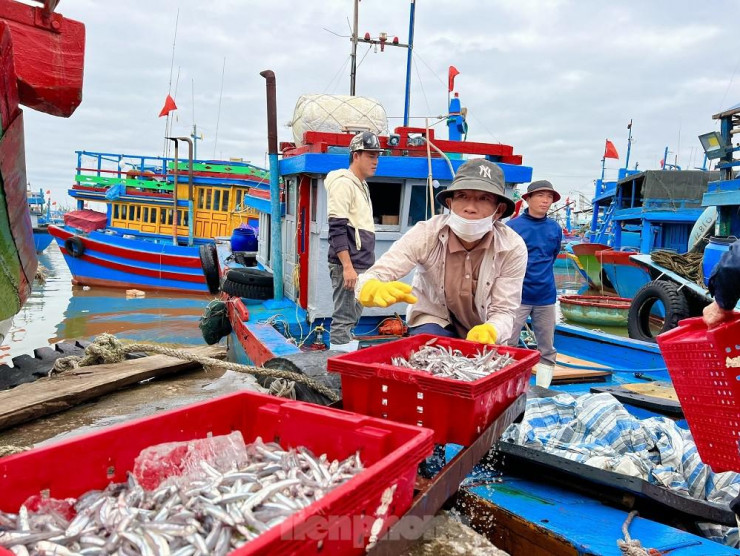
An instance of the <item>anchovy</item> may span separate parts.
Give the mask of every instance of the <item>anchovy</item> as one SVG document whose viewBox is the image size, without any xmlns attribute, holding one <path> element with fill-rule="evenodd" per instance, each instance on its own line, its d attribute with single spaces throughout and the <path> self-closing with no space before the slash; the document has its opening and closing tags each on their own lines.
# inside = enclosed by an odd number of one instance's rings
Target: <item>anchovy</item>
<svg viewBox="0 0 740 556">
<path fill-rule="evenodd" d="M 239 468 L 219 469 L 203 460 L 191 475 L 169 479 L 152 491 L 145 490 L 131 473 L 124 483 L 110 485 L 103 490 L 90 491 L 80 496 L 75 505 L 76 516 L 68 520 L 56 512 L 31 512 L 23 505 L 16 514 L 0 512 L 0 547 L 9 548 L 16 554 L 55 554 L 59 556 L 95 556 L 105 554 L 139 554 L 149 556 L 186 556 L 211 554 L 224 555 L 238 548 L 318 500 L 331 490 L 364 470 L 358 452 L 343 461 L 329 460 L 326 455 L 316 456 L 305 447 L 287 450 L 273 442 L 265 443 L 259 438 L 247 447 L 248 461 Z"/>
<path fill-rule="evenodd" d="M 470 357 L 465 356 L 460 350 L 432 345 L 437 339 L 433 339 L 416 351 L 411 353 L 408 358 L 400 357 L 391 357 L 391 364 L 398 367 L 421 371 L 440 377 L 464 381 L 473 381 L 478 380 L 498 371 L 514 362 L 513 356 L 504 353 L 500 353 L 494 348 L 485 348 Z"/>
</svg>

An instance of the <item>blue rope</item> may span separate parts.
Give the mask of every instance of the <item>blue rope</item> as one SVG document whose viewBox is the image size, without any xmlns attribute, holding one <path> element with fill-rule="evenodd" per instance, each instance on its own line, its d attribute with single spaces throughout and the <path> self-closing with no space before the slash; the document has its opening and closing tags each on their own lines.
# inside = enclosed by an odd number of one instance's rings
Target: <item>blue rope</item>
<svg viewBox="0 0 740 556">
<path fill-rule="evenodd" d="M 580 365 L 562 362 L 557 362 L 557 365 L 563 367 L 584 370 L 600 371 L 616 373 L 644 373 L 663 372 L 667 372 L 667 368 L 663 367 L 647 369 L 636 369 L 614 368 L 592 366 Z"/>
</svg>

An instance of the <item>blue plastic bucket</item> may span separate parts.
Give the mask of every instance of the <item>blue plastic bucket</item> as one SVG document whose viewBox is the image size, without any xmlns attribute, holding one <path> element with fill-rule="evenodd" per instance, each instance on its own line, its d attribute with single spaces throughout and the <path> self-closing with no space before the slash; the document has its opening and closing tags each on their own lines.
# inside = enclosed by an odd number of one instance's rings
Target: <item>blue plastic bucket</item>
<svg viewBox="0 0 740 556">
<path fill-rule="evenodd" d="M 705 285 L 708 285 L 709 280 L 712 271 L 718 262 L 723 253 L 729 250 L 731 244 L 735 242 L 737 238 L 715 237 L 710 237 L 709 242 L 706 246 L 704 252 L 702 269 L 703 271 Z"/>
<path fill-rule="evenodd" d="M 240 227 L 235 229 L 234 228 L 231 238 L 231 246 L 232 252 L 243 251 L 248 251 L 253 252 L 257 251 L 258 241 L 256 233 L 254 229 L 250 227 Z"/>
</svg>

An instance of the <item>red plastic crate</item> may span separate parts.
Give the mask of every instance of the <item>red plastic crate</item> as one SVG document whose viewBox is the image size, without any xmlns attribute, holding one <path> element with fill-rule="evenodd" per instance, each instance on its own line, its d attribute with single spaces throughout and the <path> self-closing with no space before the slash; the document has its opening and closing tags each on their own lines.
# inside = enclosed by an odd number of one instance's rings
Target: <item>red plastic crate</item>
<svg viewBox="0 0 740 556">
<path fill-rule="evenodd" d="M 740 356 L 740 317 L 709 331 L 701 317 L 682 320 L 677 327 L 656 337 L 700 456 L 716 472 L 731 470 L 740 473 L 740 384 L 738 380 L 740 368 L 726 368 L 726 358 Z"/>
<path fill-rule="evenodd" d="M 495 373 L 472 382 L 437 377 L 432 375 L 391 365 L 391 358 L 401 356 L 407 358 L 433 338 L 437 339 L 436 345 L 460 350 L 465 356 L 472 356 L 486 345 L 459 339 L 421 334 L 328 358 L 327 369 L 342 375 L 343 405 L 345 409 L 363 414 L 433 429 L 435 433 L 435 442 L 468 445 L 478 436 L 521 394 L 527 390 L 532 368 L 540 359 L 539 351 L 503 346 L 495 346 L 499 352 L 513 355 L 516 362 Z"/>
<path fill-rule="evenodd" d="M 56 498 L 76 497 L 91 489 L 102 489 L 111 482 L 123 482 L 142 448 L 165 442 L 182 441 L 240 431 L 247 443 L 261 436 L 265 442 L 277 441 L 285 448 L 305 446 L 318 455 L 325 453 L 331 459 L 344 459 L 358 451 L 366 470 L 233 553 L 241 555 L 284 554 L 316 554 L 345 555 L 363 553 L 384 491 L 395 485 L 393 500 L 383 522 L 383 532 L 411 506 L 418 464 L 433 450 L 432 431 L 305 403 L 244 391 L 189 406 L 0 459 L 0 510 L 14 513 L 29 496 L 41 493 Z"/>
</svg>

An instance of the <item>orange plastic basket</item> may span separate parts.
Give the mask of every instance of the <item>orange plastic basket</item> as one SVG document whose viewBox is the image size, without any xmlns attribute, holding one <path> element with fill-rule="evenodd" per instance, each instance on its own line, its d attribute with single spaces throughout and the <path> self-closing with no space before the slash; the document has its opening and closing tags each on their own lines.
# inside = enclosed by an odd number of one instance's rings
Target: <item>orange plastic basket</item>
<svg viewBox="0 0 740 556">
<path fill-rule="evenodd" d="M 740 367 L 727 367 L 728 358 L 740 357 L 740 315 L 733 320 L 714 329 L 708 330 L 701 317 L 682 320 L 676 328 L 658 336 L 658 342 L 700 456 L 715 472 L 728 471 L 740 472 L 740 378 Z"/>
</svg>

